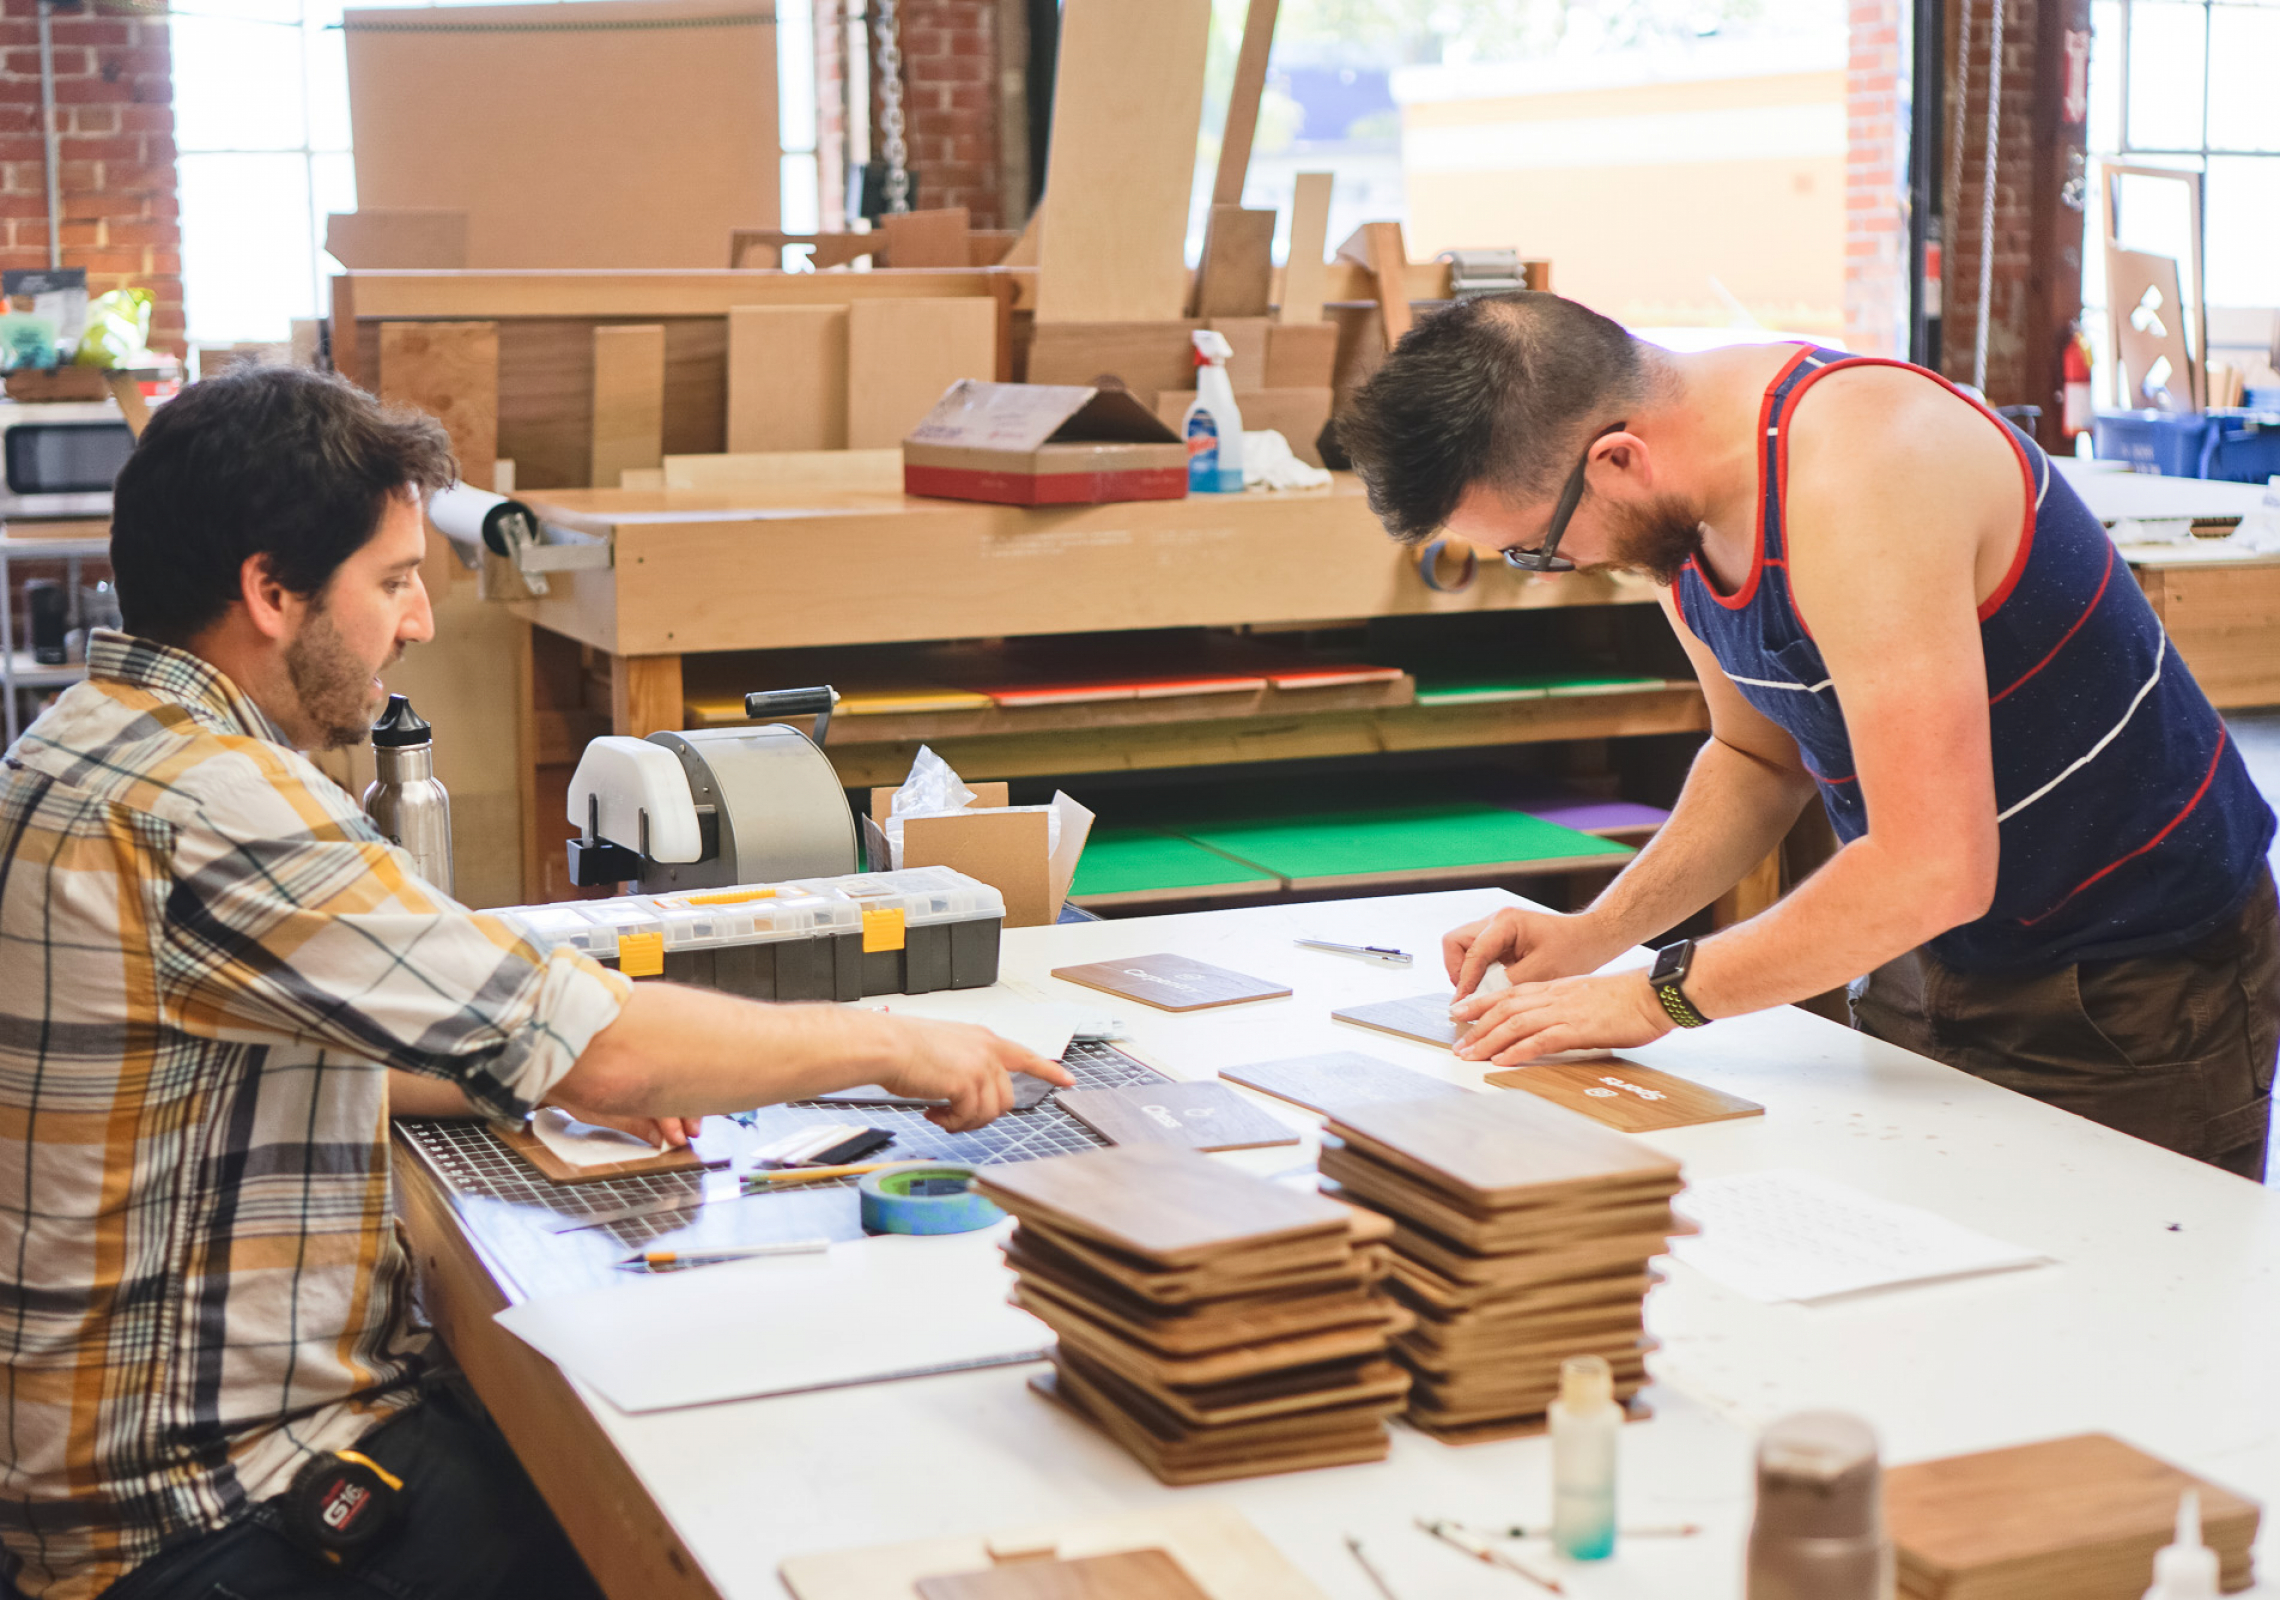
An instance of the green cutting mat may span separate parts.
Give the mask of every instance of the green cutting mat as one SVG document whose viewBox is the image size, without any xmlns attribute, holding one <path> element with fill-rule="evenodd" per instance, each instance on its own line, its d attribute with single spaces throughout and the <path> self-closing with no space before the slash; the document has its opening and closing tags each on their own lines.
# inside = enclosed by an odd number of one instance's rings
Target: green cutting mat
<svg viewBox="0 0 2280 1600">
<path fill-rule="evenodd" d="M 1522 813 L 1482 804 L 1458 803 L 1280 817 L 1258 817 L 1179 827 L 1188 838 L 1278 876 L 1294 880 L 1446 869 L 1581 857 L 1626 858 L 1635 852 L 1627 847 Z"/>
<path fill-rule="evenodd" d="M 1476 678 L 1420 679 L 1416 692 L 1417 704 L 1451 704 L 1661 688 L 1665 678 L 1618 674 L 1545 673 Z"/>
<path fill-rule="evenodd" d="M 1147 827 L 1096 826 L 1089 836 L 1070 892 L 1073 899 L 1159 890 L 1205 889 L 1237 885 L 1278 883 L 1274 874 L 1221 856 L 1190 840 Z"/>
</svg>

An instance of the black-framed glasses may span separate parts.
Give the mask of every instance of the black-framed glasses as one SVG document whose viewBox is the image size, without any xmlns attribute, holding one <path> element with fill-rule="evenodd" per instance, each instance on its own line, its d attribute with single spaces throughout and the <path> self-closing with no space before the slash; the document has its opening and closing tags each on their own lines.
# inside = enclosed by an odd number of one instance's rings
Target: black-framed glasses
<svg viewBox="0 0 2280 1600">
<path fill-rule="evenodd" d="M 1608 436 L 1626 430 L 1628 422 L 1618 421 L 1608 425 L 1595 434 L 1565 484 L 1550 521 L 1544 542 L 1533 549 L 1507 548 L 1501 552 L 1507 565 L 1517 570 L 1543 573 L 1575 571 L 1574 562 L 1556 555 L 1557 549 L 1585 491 L 1587 470 L 1595 445 Z"/>
</svg>

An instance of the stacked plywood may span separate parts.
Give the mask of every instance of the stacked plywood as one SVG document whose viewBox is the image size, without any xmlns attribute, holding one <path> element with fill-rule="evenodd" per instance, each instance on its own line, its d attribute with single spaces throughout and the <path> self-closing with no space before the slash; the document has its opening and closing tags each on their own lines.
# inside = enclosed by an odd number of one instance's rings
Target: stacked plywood
<svg viewBox="0 0 2280 1600">
<path fill-rule="evenodd" d="M 1320 1168 L 1342 1196 L 1393 1219 L 1393 1289 L 1417 1314 L 1416 1324 L 1396 1339 L 1395 1354 L 1415 1375 L 1408 1411 L 1412 1423 L 1447 1440 L 1490 1438 L 1536 1430 L 1556 1393 L 1562 1360 L 1592 1353 L 1609 1360 L 1618 1398 L 1628 1400 L 1645 1381 L 1642 1303 L 1651 1281 L 1648 1264 L 1685 1225 L 1669 1207 L 1681 1184 L 1677 1161 L 1566 1109 L 1525 1096 L 1424 1099 L 1351 1105 L 1332 1116 Z"/>
<path fill-rule="evenodd" d="M 1383 1420 L 1402 1405 L 1410 1375 L 1387 1356 L 1388 1338 L 1411 1321 L 1379 1288 L 1388 1263 L 1383 1220 L 1322 1197 L 1282 1187 L 1189 1151 L 1153 1146 L 1128 1146 L 989 1169 L 978 1189 L 1021 1220 L 1005 1251 L 1019 1281 L 1013 1298 L 1059 1335 L 1053 1375 L 1036 1383 L 1094 1422 L 1167 1483 L 1184 1484 L 1381 1459 L 1388 1449 Z"/>
</svg>

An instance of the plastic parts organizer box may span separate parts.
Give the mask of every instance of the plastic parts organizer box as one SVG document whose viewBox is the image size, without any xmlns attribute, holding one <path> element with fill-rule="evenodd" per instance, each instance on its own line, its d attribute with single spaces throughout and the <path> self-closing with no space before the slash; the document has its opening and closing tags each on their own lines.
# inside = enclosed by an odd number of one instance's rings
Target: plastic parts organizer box
<svg viewBox="0 0 2280 1600">
<path fill-rule="evenodd" d="M 999 890 L 946 867 L 932 866 L 882 873 L 511 908 L 492 913 L 518 924 L 535 944 L 568 944 L 632 977 L 692 983 L 762 1000 L 836 1000 L 987 986 L 996 981 L 1005 904 Z"/>
</svg>

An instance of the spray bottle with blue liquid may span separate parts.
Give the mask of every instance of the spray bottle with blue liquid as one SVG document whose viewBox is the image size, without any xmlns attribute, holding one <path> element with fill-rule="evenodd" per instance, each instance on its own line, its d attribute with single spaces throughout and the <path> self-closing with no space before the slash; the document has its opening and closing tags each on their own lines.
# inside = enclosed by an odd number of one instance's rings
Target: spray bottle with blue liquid
<svg viewBox="0 0 2280 1600">
<path fill-rule="evenodd" d="M 1201 329 L 1192 333 L 1197 369 L 1197 398 L 1185 411 L 1181 430 L 1188 449 L 1190 493 L 1240 493 L 1243 489 L 1243 426 L 1225 364 L 1234 352 L 1225 337 L 1215 330 Z"/>
</svg>

